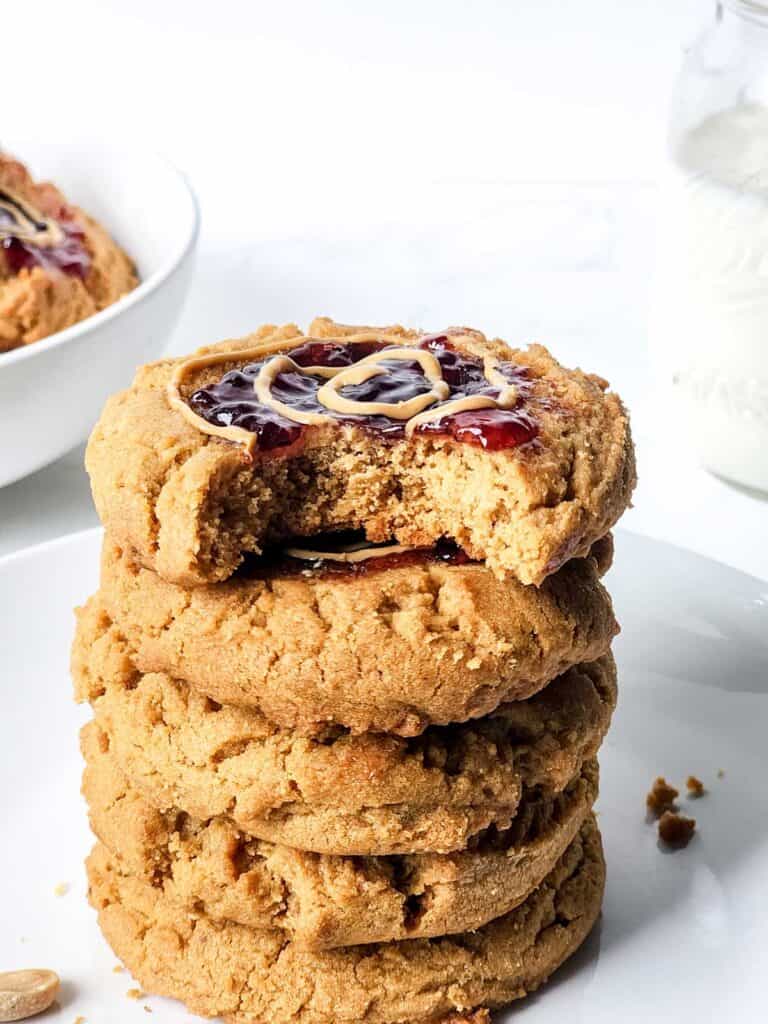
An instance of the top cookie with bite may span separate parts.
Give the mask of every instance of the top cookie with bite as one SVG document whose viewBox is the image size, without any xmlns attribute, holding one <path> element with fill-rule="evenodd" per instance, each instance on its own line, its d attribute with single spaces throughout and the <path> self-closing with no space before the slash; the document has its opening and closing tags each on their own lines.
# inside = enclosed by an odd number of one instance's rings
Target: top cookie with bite
<svg viewBox="0 0 768 1024">
<path fill-rule="evenodd" d="M 370 541 L 426 548 L 447 537 L 498 574 L 536 585 L 572 557 L 583 556 L 615 523 L 628 504 L 636 479 L 629 420 L 620 400 L 598 377 L 562 367 L 541 345 L 520 350 L 464 327 L 431 334 L 400 328 L 347 327 L 322 318 L 313 322 L 306 337 L 294 326 L 265 326 L 249 337 L 201 349 L 193 357 L 160 361 L 140 369 L 131 387 L 109 399 L 89 442 L 86 460 L 97 508 L 106 528 L 118 542 L 133 549 L 141 562 L 171 582 L 192 586 L 228 579 L 247 553 L 260 551 L 276 541 L 340 530 L 363 530 Z"/>
</svg>

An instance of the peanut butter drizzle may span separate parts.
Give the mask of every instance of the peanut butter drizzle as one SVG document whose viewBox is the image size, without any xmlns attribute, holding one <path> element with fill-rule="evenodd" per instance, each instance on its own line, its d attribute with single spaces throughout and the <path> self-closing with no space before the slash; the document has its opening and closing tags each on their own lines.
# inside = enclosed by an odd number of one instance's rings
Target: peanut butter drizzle
<svg viewBox="0 0 768 1024">
<path fill-rule="evenodd" d="M 263 365 L 254 381 L 254 393 L 262 404 L 293 422 L 309 426 L 334 422 L 334 417 L 326 414 L 299 410 L 275 398 L 271 391 L 274 381 L 281 373 L 293 372 L 326 378 L 327 382 L 318 389 L 317 400 L 331 411 L 349 415 L 372 416 L 379 415 L 398 420 L 405 420 L 405 435 L 409 438 L 420 424 L 462 412 L 483 409 L 502 409 L 514 407 L 518 399 L 517 389 L 507 381 L 498 369 L 498 360 L 491 356 L 484 357 L 484 374 L 489 383 L 500 388 L 499 397 L 485 395 L 465 396 L 446 403 L 451 390 L 443 378 L 439 361 L 429 351 L 405 346 L 376 352 L 347 367 L 301 366 L 284 353 L 286 346 L 300 344 L 304 338 L 263 342 L 250 348 L 193 356 L 176 366 L 166 389 L 169 404 L 192 425 L 204 433 L 241 444 L 250 458 L 258 442 L 255 434 L 239 426 L 223 427 L 210 423 L 192 410 L 181 394 L 180 388 L 190 373 L 216 364 L 250 362 L 275 352 L 275 357 Z M 430 390 L 403 402 L 363 402 L 346 398 L 338 393 L 343 387 L 361 384 L 376 375 L 386 373 L 387 369 L 379 364 L 386 360 L 405 360 L 418 362 L 432 386 Z M 324 343 L 340 342 L 346 344 L 388 340 L 387 333 L 371 330 L 352 335 L 343 335 L 339 339 L 323 338 Z"/>
<path fill-rule="evenodd" d="M 451 394 L 447 383 L 443 380 L 440 364 L 433 354 L 421 349 L 402 347 L 374 353 L 334 374 L 332 379 L 318 390 L 317 397 L 322 404 L 336 412 L 360 415 L 384 415 L 392 419 L 409 420 L 421 410 L 437 401 L 443 401 Z M 361 402 L 345 398 L 338 393 L 342 387 L 364 383 L 373 376 L 386 373 L 386 368 L 379 365 L 384 360 L 417 361 L 421 366 L 427 379 L 431 381 L 433 386 L 429 391 L 403 402 L 392 403 L 382 402 Z"/>
<path fill-rule="evenodd" d="M 307 425 L 315 425 L 327 422 L 332 418 L 323 414 L 301 411 L 273 397 L 271 393 L 272 384 L 278 375 L 285 372 L 296 372 L 303 374 L 330 378 L 339 373 L 340 368 L 316 366 L 303 367 L 296 363 L 288 355 L 278 355 L 264 364 L 254 382 L 255 394 L 261 403 L 292 421 Z"/>
<path fill-rule="evenodd" d="M 64 239 L 64 234 L 59 224 L 54 220 L 46 216 L 30 202 L 5 187 L 0 187 L 0 209 L 11 218 L 11 223 L 6 223 L 0 218 L 0 238 L 15 237 L 39 247 L 52 247 L 61 243 Z"/>
<path fill-rule="evenodd" d="M 284 549 L 284 553 L 290 557 L 305 561 L 331 561 L 354 564 L 367 560 L 404 553 L 415 549 L 408 546 L 392 544 L 381 546 L 368 546 L 364 547 L 352 546 L 335 551 L 319 551 L 297 547 L 289 547 Z"/>
</svg>

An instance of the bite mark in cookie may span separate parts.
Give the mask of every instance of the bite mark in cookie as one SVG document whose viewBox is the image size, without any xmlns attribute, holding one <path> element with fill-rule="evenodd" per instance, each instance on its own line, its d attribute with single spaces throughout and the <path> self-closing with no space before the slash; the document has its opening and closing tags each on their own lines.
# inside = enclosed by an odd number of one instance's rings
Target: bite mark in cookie
<svg viewBox="0 0 768 1024">
<path fill-rule="evenodd" d="M 628 503 L 636 475 L 628 419 L 619 399 L 588 374 L 564 369 L 539 345 L 520 351 L 465 328 L 450 334 L 449 347 L 402 328 L 350 333 L 327 320 L 314 321 L 308 339 L 294 327 L 265 327 L 244 342 L 224 342 L 188 360 L 165 361 L 140 369 L 132 388 L 110 400 L 89 442 L 87 461 L 98 511 L 112 536 L 165 578 L 188 587 L 228 579 L 249 552 L 259 553 L 278 540 L 360 528 L 372 542 L 390 541 L 413 547 L 433 545 L 444 536 L 453 539 L 472 559 L 485 561 L 495 574 L 537 584 L 571 558 L 584 555 L 611 527 Z M 358 383 L 327 392 L 354 405 L 371 397 L 365 389 L 392 387 L 389 415 L 362 415 L 323 407 L 317 396 L 332 380 L 301 372 L 275 373 L 269 392 L 271 407 L 261 402 L 253 387 L 266 366 L 287 367 L 270 361 L 291 352 L 296 366 L 319 367 L 315 346 L 326 352 L 325 360 L 347 359 L 338 376 L 361 369 L 347 354 L 359 343 L 391 351 L 423 353 L 420 345 L 438 344 L 442 378 L 450 393 L 442 406 L 433 382 L 405 360 Z M 456 395 L 494 405 L 416 422 L 409 438 L 404 421 L 390 415 L 399 403 L 397 374 L 410 365 L 413 377 L 402 396 L 404 409 L 413 397 L 436 399 L 416 417 L 448 410 Z M 293 415 L 321 415 L 321 422 L 300 423 L 283 415 L 289 407 Z M 265 361 L 242 359 L 243 346 L 261 353 Z M 448 357 L 464 360 L 458 368 L 449 366 Z M 384 364 L 365 364 L 365 373 Z"/>
</svg>

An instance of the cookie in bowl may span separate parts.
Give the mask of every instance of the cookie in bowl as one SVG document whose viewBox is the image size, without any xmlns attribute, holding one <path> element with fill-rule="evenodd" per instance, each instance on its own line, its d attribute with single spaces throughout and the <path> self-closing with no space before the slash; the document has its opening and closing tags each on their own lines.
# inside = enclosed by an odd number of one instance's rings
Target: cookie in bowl
<svg viewBox="0 0 768 1024">
<path fill-rule="evenodd" d="M 36 182 L 22 163 L 0 151 L 0 353 L 30 344 L 73 325 L 109 306 L 138 285 L 138 276 L 132 260 L 96 220 L 68 201 L 55 185 L 49 182 Z"/>
</svg>

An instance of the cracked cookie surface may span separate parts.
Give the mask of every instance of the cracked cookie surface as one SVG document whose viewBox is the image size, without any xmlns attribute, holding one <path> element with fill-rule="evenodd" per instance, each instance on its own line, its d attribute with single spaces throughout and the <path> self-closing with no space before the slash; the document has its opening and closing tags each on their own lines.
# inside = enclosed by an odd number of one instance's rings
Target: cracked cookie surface
<svg viewBox="0 0 768 1024">
<path fill-rule="evenodd" d="M 162 671 L 184 679 L 217 701 L 258 707 L 274 722 L 307 734 L 332 721 L 358 732 L 371 730 L 415 736 L 430 724 L 445 724 L 483 716 L 505 701 L 525 699 L 575 664 L 595 660 L 606 653 L 618 629 L 610 599 L 598 576 L 610 562 L 611 538 L 603 538 L 587 559 L 574 559 L 537 588 L 497 578 L 481 564 L 451 566 L 430 561 L 348 578 L 309 571 L 261 578 L 235 576 L 224 583 L 187 590 L 163 580 L 106 537 L 103 548 L 100 600 L 133 647 L 135 664 L 144 672 Z"/>
<path fill-rule="evenodd" d="M 88 861 L 90 897 L 106 940 L 146 990 L 180 999 L 195 1013 L 224 1016 L 232 1024 L 256 1024 L 267 1019 L 275 1024 L 403 1024 L 414 1021 L 436 1021 L 455 1011 L 501 1006 L 536 990 L 585 939 L 600 912 L 605 872 L 599 833 L 592 817 L 538 889 L 520 906 L 477 931 L 442 938 L 310 952 L 298 950 L 280 931 L 257 931 L 241 925 L 217 922 L 182 910 L 148 883 L 123 874 L 104 846 L 97 846 Z"/>
<path fill-rule="evenodd" d="M 35 182 L 22 164 L 6 154 L 0 153 L 0 202 L 4 215 L 0 220 L 0 339 L 0 352 L 30 344 L 76 323 L 102 310 L 136 287 L 138 280 L 132 261 L 99 223 L 82 210 L 68 202 L 51 182 Z M 46 235 L 56 232 L 55 245 L 46 237 L 41 245 L 36 244 L 36 235 L 46 226 Z M 14 227 L 14 209 L 23 222 Z"/>
<path fill-rule="evenodd" d="M 97 720 L 109 737 L 113 752 L 130 782 L 160 809 L 180 808 L 198 819 L 227 814 L 242 830 L 260 838 L 322 853 L 380 855 L 405 852 L 447 852 L 465 847 L 472 836 L 493 825 L 504 829 L 512 821 L 524 787 L 545 786 L 551 793 L 563 789 L 595 754 L 607 729 L 616 700 L 616 673 L 612 655 L 571 669 L 531 699 L 505 704 L 488 717 L 459 725 L 431 728 L 416 738 L 369 733 L 355 735 L 337 727 L 311 738 L 280 728 L 252 709 L 217 704 L 185 683 L 162 673 L 141 673 L 135 668 L 131 648 L 95 598 L 81 613 L 72 655 L 76 697 L 92 702 Z"/>
<path fill-rule="evenodd" d="M 142 563 L 170 581 L 190 586 L 227 579 L 239 566 L 244 552 L 257 551 L 283 536 L 310 536 L 326 530 L 363 529 L 373 542 L 396 538 L 401 545 L 431 545 L 444 535 L 453 538 L 473 559 L 484 560 L 498 576 L 512 575 L 524 583 L 538 584 L 572 557 L 586 555 L 591 545 L 608 531 L 628 505 L 636 476 L 628 418 L 620 400 L 597 377 L 561 367 L 541 345 L 519 350 L 469 329 L 450 329 L 450 343 L 458 353 L 512 364 L 526 377 L 524 412 L 536 425 L 535 440 L 511 448 L 493 451 L 443 435 L 421 434 L 385 442 L 357 424 L 309 426 L 289 449 L 244 455 L 243 445 L 205 432 L 171 403 L 168 389 L 184 360 L 165 360 L 140 369 L 131 387 L 110 399 L 90 439 L 86 460 L 99 517 L 117 542 L 136 551 Z M 422 333 L 399 328 L 347 328 L 321 318 L 310 325 L 309 336 L 318 342 L 352 344 L 364 334 L 399 347 L 421 343 Z M 209 356 L 266 346 L 270 353 L 294 349 L 308 340 L 295 326 L 266 326 L 247 338 L 199 351 Z M 180 390 L 182 400 L 250 361 L 232 356 L 227 362 L 193 372 Z"/>
<path fill-rule="evenodd" d="M 257 929 L 282 928 L 301 949 L 317 949 L 440 935 L 476 929 L 513 908 L 541 883 L 581 828 L 598 793 L 597 762 L 586 762 L 580 775 L 558 795 L 529 794 L 522 802 L 509 829 L 479 835 L 469 849 L 451 854 L 404 855 L 385 858 L 328 856 L 300 851 L 249 837 L 224 817 L 198 821 L 175 809 L 159 812 L 128 783 L 99 724 L 91 721 L 81 732 L 81 745 L 87 762 L 82 784 L 94 833 L 118 860 L 122 870 L 152 884 L 180 906 L 218 920 L 231 920 Z"/>
</svg>

